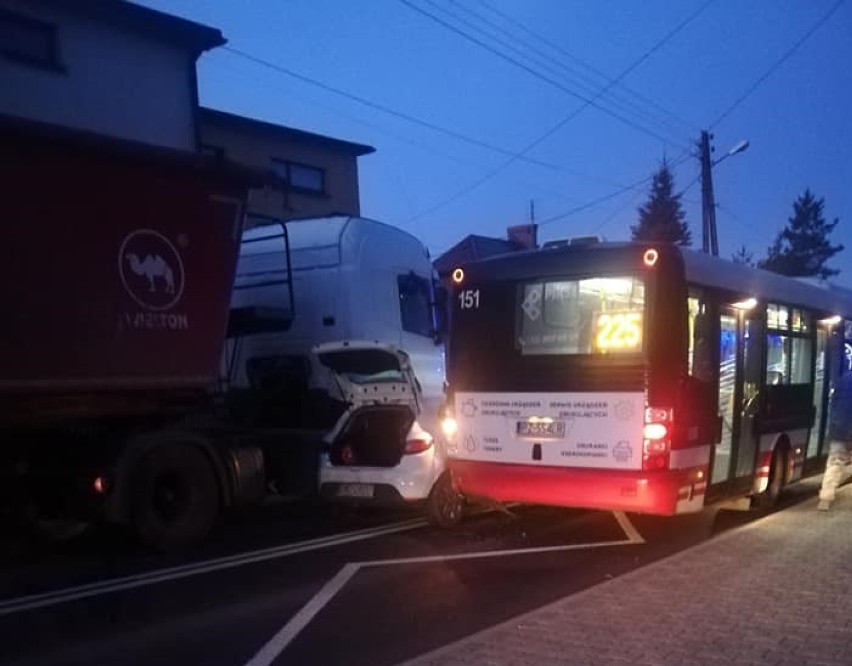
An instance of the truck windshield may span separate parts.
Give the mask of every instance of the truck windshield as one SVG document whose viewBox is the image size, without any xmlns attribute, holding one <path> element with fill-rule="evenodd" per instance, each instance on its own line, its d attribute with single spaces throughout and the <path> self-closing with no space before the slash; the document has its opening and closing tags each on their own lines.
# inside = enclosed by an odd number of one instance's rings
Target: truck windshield
<svg viewBox="0 0 852 666">
<path fill-rule="evenodd" d="M 583 279 L 558 279 L 530 281 L 518 285 L 516 297 L 516 349 L 523 355 L 560 355 L 634 353 L 643 351 L 643 327 L 645 296 L 644 283 L 636 277 L 599 277 Z"/>
</svg>

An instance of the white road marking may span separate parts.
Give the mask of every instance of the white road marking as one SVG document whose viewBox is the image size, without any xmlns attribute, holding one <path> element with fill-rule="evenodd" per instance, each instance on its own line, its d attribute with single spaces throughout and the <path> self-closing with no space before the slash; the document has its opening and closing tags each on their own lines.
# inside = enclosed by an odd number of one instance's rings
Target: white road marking
<svg viewBox="0 0 852 666">
<path fill-rule="evenodd" d="M 624 512 L 618 511 L 614 511 L 613 514 L 616 520 L 630 541 L 638 544 L 645 543 L 644 539 L 633 525 Z"/>
<path fill-rule="evenodd" d="M 346 564 L 338 573 L 259 650 L 245 666 L 268 666 L 280 655 L 299 633 L 333 598 L 355 574 L 362 569 L 381 566 L 443 562 L 492 558 L 598 548 L 605 547 L 642 544 L 644 540 L 623 512 L 612 512 L 628 538 L 624 540 L 581 544 L 574 544 L 470 553 L 453 554 L 365 561 Z"/>
<path fill-rule="evenodd" d="M 284 626 L 245 666 L 268 666 L 279 656 L 284 649 L 313 618 L 339 591 L 360 569 L 362 565 L 355 563 L 348 563 L 289 621 Z"/>
<path fill-rule="evenodd" d="M 351 532 L 233 555 L 175 567 L 161 569 L 125 577 L 110 579 L 89 584 L 0 601 L 0 616 L 8 615 L 116 592 L 228 569 L 334 546 L 360 541 L 419 528 L 428 525 L 427 520 L 415 519 L 384 526 Z"/>
<path fill-rule="evenodd" d="M 558 546 L 548 546 L 518 549 L 511 549 L 449 555 L 440 555 L 380 560 L 369 561 L 358 563 L 363 567 L 391 565 L 429 563 L 446 561 L 467 560 L 503 557 L 521 555 L 591 549 L 603 547 L 626 545 L 633 545 L 635 541 L 627 540 L 574 544 L 570 544 Z"/>
</svg>

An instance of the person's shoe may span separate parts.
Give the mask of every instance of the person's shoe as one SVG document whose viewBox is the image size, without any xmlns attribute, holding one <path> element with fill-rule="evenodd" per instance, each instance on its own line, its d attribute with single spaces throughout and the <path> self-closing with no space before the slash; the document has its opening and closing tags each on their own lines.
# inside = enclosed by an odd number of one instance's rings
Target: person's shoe
<svg viewBox="0 0 852 666">
<path fill-rule="evenodd" d="M 829 511 L 831 506 L 831 502 L 828 500 L 821 500 L 818 502 L 817 509 L 819 511 Z"/>
</svg>

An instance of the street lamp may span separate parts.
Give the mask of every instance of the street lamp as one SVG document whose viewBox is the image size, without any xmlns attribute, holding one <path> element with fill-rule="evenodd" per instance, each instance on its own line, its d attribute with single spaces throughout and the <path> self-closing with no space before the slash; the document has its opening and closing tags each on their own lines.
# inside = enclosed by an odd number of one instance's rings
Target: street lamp
<svg viewBox="0 0 852 666">
<path fill-rule="evenodd" d="M 712 167 L 729 157 L 747 150 L 749 146 L 748 140 L 740 141 L 718 160 L 712 161 L 710 157 L 711 153 L 710 144 L 711 135 L 706 131 L 702 131 L 699 144 L 701 164 L 702 196 L 702 248 L 705 253 L 709 253 L 713 256 L 718 256 L 718 245 L 715 212 L 715 205 L 712 178 Z"/>
<path fill-rule="evenodd" d="M 750 144 L 748 140 L 742 140 L 733 147 L 724 155 L 720 158 L 712 162 L 712 166 L 717 165 L 725 159 L 729 157 L 737 154 L 743 152 L 748 149 Z"/>
</svg>

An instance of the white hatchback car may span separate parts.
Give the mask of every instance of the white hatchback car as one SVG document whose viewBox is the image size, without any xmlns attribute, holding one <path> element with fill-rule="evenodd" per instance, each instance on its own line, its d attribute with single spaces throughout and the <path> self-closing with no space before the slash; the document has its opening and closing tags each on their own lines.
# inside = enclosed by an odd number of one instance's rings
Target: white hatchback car
<svg viewBox="0 0 852 666">
<path fill-rule="evenodd" d="M 330 370 L 346 408 L 333 427 L 324 437 L 319 470 L 319 491 L 326 499 L 390 504 L 424 502 L 427 516 L 431 522 L 443 526 L 455 525 L 462 517 L 463 499 L 453 488 L 446 467 L 446 454 L 443 439 L 432 435 L 438 432 L 438 400 L 425 401 L 406 353 L 391 345 L 373 342 L 352 341 L 320 344 L 312 350 L 319 363 Z"/>
</svg>

